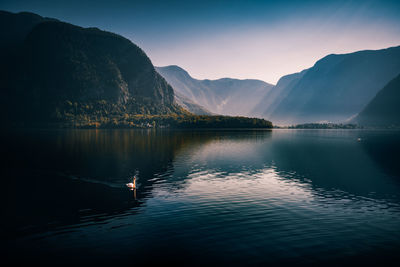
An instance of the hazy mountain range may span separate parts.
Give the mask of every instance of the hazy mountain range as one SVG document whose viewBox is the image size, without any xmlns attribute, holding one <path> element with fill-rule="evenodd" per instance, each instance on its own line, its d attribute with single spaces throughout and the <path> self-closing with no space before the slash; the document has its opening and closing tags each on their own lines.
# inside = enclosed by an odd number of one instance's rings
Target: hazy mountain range
<svg viewBox="0 0 400 267">
<path fill-rule="evenodd" d="M 259 101 L 252 111 L 255 116 L 264 117 L 271 117 L 272 112 L 279 106 L 282 101 L 286 99 L 291 91 L 291 90 L 298 82 L 304 75 L 307 70 L 303 70 L 305 71 L 284 76 L 280 78 L 277 84 L 268 92 L 264 95 L 260 96 Z"/>
<path fill-rule="evenodd" d="M 269 117 L 275 122 L 284 124 L 325 121 L 336 122 L 343 122 L 360 112 L 385 85 L 400 73 L 400 47 L 391 48 L 373 51 L 361 51 L 353 53 L 340 55 L 328 55 L 320 60 L 312 67 L 298 74 L 283 77 L 271 91 L 280 90 L 276 95 L 271 94 L 264 97 L 265 103 L 274 102 L 273 106 L 266 105 L 264 111 L 260 108 L 258 113 L 264 117 Z"/>
<path fill-rule="evenodd" d="M 239 80 L 226 78 L 218 80 L 195 80 L 184 70 L 176 66 L 156 67 L 157 71 L 171 84 L 176 92 L 183 95 L 199 105 L 204 107 L 212 112 L 221 114 L 253 116 L 267 118 L 275 123 L 284 125 L 311 122 L 348 122 L 362 110 L 386 84 L 400 73 L 400 46 L 374 51 L 370 50 L 338 55 L 329 55 L 316 62 L 314 66 L 301 72 L 283 76 L 275 86 L 256 80 Z"/>
<path fill-rule="evenodd" d="M 168 66 L 164 67 L 156 67 L 156 69 L 167 81 L 174 89 L 177 96 L 182 95 L 213 113 L 225 115 L 236 115 L 251 116 L 253 107 L 260 101 L 260 96 L 265 94 L 270 91 L 273 85 L 267 83 L 260 80 L 249 79 L 243 80 L 229 78 L 225 78 L 216 80 L 200 80 L 192 78 L 185 70 L 177 66 Z M 189 111 L 195 112 L 193 109 Z"/>
</svg>

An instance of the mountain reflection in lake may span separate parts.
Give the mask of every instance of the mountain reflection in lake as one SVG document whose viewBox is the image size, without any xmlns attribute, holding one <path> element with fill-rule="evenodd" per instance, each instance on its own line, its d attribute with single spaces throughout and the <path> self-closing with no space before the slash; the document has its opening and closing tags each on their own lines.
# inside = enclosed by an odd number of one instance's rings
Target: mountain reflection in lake
<svg viewBox="0 0 400 267">
<path fill-rule="evenodd" d="M 373 263 L 398 259 L 400 250 L 400 173 L 397 153 L 400 147 L 400 132 L 391 131 L 313 130 L 234 131 L 67 130 L 15 132 L 2 135 L 3 161 L 3 243 L 8 260 L 16 262 L 69 263 L 95 263 L 132 264 L 171 263 L 187 265 L 220 264 L 243 265 L 274 264 L 353 263 Z M 125 186 L 134 174 L 138 177 L 136 195 Z"/>
</svg>

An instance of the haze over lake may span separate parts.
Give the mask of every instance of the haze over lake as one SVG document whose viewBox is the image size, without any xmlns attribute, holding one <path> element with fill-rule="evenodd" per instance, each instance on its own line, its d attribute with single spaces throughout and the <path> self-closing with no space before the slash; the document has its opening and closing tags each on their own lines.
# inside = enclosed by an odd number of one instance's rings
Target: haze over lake
<svg viewBox="0 0 400 267">
<path fill-rule="evenodd" d="M 398 259 L 400 245 L 400 170 L 395 159 L 400 145 L 398 131 L 326 130 L 162 131 L 146 130 L 33 130 L 1 135 L 6 174 L 2 175 L 5 196 L 3 218 L 7 258 L 16 262 L 68 263 L 159 264 L 169 262 L 188 265 L 225 264 L 245 265 L 275 263 L 318 264 L 369 263 Z M 125 185 L 136 173 L 138 189 L 133 193 Z"/>
</svg>

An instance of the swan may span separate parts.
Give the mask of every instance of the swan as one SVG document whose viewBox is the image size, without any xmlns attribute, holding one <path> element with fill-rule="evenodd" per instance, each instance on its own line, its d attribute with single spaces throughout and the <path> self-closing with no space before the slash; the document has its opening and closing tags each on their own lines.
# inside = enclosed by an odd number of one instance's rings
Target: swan
<svg viewBox="0 0 400 267">
<path fill-rule="evenodd" d="M 136 177 L 133 177 L 133 182 L 131 183 L 127 183 L 126 186 L 131 189 L 131 190 L 136 189 Z"/>
</svg>

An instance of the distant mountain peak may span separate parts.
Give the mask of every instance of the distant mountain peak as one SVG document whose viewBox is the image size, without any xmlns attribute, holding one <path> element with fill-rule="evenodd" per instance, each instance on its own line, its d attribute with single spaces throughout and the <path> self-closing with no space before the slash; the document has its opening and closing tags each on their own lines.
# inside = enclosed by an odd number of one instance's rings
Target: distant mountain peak
<svg viewBox="0 0 400 267">
<path fill-rule="evenodd" d="M 267 96 L 270 100 L 264 109 L 263 116 L 279 124 L 286 124 L 316 122 L 323 120 L 335 122 L 342 122 L 360 111 L 376 94 L 382 87 L 400 72 L 400 46 L 377 50 L 365 50 L 343 54 L 331 54 L 317 61 L 314 65 L 300 75 L 282 77 L 275 88 L 270 92 L 279 92 L 278 94 Z"/>
<path fill-rule="evenodd" d="M 214 80 L 208 79 L 201 80 L 191 77 L 187 71 L 178 66 L 173 65 L 164 67 L 156 67 L 156 69 L 172 86 L 176 92 L 213 113 L 227 115 L 239 115 L 248 116 L 253 115 L 251 112 L 256 103 L 274 86 L 263 81 L 255 79 L 237 79 L 228 77 Z"/>
</svg>

